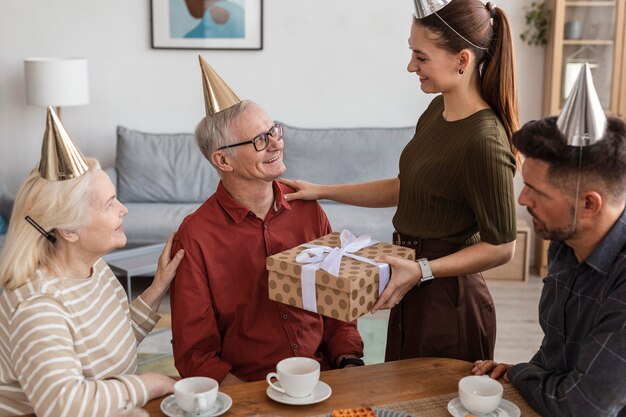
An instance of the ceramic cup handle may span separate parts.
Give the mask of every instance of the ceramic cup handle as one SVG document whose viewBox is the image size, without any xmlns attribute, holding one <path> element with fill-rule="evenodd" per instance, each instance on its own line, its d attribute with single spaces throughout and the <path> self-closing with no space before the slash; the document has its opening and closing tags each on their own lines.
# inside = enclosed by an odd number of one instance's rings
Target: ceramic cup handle
<svg viewBox="0 0 626 417">
<path fill-rule="evenodd" d="M 194 400 L 194 404 L 195 410 L 196 412 L 200 412 L 205 410 L 207 409 L 207 405 L 206 400 L 204 397 L 196 397 Z"/>
<path fill-rule="evenodd" d="M 283 388 L 276 384 L 272 383 L 272 378 L 275 378 L 278 382 L 278 374 L 274 372 L 272 372 L 267 374 L 266 379 L 267 383 L 275 390 L 286 394 L 286 392 Z"/>
</svg>

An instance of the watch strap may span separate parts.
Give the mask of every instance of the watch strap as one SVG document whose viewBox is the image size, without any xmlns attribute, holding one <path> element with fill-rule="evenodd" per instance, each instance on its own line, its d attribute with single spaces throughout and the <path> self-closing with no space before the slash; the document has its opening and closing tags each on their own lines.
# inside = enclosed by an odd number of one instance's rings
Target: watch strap
<svg viewBox="0 0 626 417">
<path fill-rule="evenodd" d="M 422 276 L 420 280 L 419 286 L 432 282 L 434 279 L 430 265 L 427 259 L 425 258 L 421 258 L 416 261 L 420 267 L 422 274 Z"/>
<path fill-rule="evenodd" d="M 351 357 L 344 357 L 339 363 L 338 367 L 339 369 L 343 368 L 348 365 L 364 366 L 365 365 L 363 360 L 359 358 Z"/>
</svg>

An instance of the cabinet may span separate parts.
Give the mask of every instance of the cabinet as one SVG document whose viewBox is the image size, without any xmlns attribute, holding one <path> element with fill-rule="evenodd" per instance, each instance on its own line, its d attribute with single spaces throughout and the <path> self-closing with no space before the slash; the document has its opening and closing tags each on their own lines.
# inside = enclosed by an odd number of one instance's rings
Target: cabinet
<svg viewBox="0 0 626 417">
<path fill-rule="evenodd" d="M 518 219 L 517 226 L 517 236 L 515 253 L 512 259 L 508 263 L 486 271 L 482 273 L 485 279 L 492 279 L 513 280 L 526 281 L 528 277 L 530 252 L 531 229 L 527 222 Z"/>
<path fill-rule="evenodd" d="M 550 25 L 545 61 L 543 109 L 543 115 L 558 115 L 583 64 L 589 62 L 595 86 L 603 108 L 610 113 L 626 119 L 626 0 L 548 0 L 549 8 L 551 12 Z M 547 270 L 547 252 L 548 242 L 537 236 L 536 243 L 536 267 L 539 277 L 544 276 Z"/>
<path fill-rule="evenodd" d="M 589 62 L 596 89 L 603 107 L 610 113 L 626 118 L 626 54 L 624 50 L 626 43 L 626 0 L 549 0 L 551 15 L 548 42 L 546 50 L 543 111 L 545 116 L 558 114 L 584 62 Z"/>
</svg>

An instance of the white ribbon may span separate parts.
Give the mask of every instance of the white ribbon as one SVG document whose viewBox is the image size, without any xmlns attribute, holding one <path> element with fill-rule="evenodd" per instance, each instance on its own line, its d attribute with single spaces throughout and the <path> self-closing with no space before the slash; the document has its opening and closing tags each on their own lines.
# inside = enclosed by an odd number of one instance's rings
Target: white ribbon
<svg viewBox="0 0 626 417">
<path fill-rule="evenodd" d="M 322 269 L 337 277 L 339 273 L 342 257 L 346 256 L 353 259 L 373 265 L 377 266 L 379 270 L 379 286 L 378 290 L 379 296 L 383 291 L 389 282 L 390 274 L 390 269 L 388 264 L 384 263 L 379 263 L 370 259 L 353 254 L 366 247 L 379 243 L 368 235 L 356 237 L 348 230 L 343 230 L 340 235 L 341 246 L 335 248 L 322 245 L 304 244 L 300 246 L 308 248 L 296 256 L 296 262 L 303 264 L 301 280 L 302 284 L 302 294 L 303 308 L 309 311 L 317 312 L 317 307 L 315 287 L 315 274 L 318 269 Z"/>
</svg>

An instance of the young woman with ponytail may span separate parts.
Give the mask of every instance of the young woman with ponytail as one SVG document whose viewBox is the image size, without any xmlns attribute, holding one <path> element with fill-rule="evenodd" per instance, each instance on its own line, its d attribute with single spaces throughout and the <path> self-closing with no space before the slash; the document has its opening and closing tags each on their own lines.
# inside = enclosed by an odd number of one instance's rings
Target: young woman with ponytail
<svg viewBox="0 0 626 417">
<path fill-rule="evenodd" d="M 519 129 L 512 38 L 506 14 L 491 3 L 484 4 L 479 0 L 450 0 L 441 8 L 420 18 L 414 16 L 409 41 L 411 57 L 407 70 L 417 75 L 423 92 L 437 95 L 419 118 L 414 136 L 400 156 L 398 177 L 366 183 L 327 186 L 286 180 L 297 192 L 287 195 L 287 199 L 330 199 L 348 204 L 369 207 L 398 207 L 393 220 L 395 231 L 393 243 L 415 248 L 418 263 L 387 256 L 378 259 L 392 266 L 392 278 L 372 310 L 391 308 L 388 330 L 386 361 L 424 356 L 449 357 L 472 361 L 493 357 L 496 334 L 496 322 L 493 301 L 480 272 L 505 263 L 513 257 L 516 237 L 515 201 L 513 181 L 518 153 L 511 143 L 512 132 Z"/>
</svg>

